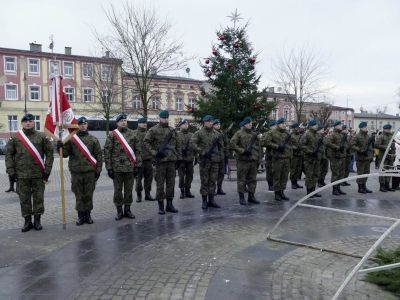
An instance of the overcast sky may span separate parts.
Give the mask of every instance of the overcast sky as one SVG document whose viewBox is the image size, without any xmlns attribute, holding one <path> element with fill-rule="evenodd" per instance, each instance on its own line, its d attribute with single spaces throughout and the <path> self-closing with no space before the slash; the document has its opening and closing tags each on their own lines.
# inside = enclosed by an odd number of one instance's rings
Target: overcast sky
<svg viewBox="0 0 400 300">
<path fill-rule="evenodd" d="M 227 17 L 237 8 L 243 18 L 250 21 L 248 35 L 256 51 L 260 52 L 257 70 L 262 76 L 260 88 L 273 85 L 274 76 L 271 66 L 274 60 L 280 56 L 284 49 L 308 46 L 322 57 L 328 71 L 328 84 L 334 87 L 329 97 L 336 105 L 353 107 L 358 112 L 361 105 L 366 109 L 375 111 L 379 107 L 388 106 L 388 113 L 399 113 L 398 104 L 400 100 L 395 91 L 400 87 L 400 0 L 337 0 L 333 1 L 315 0 L 266 0 L 262 1 L 214 0 L 158 0 L 136 1 L 130 0 L 135 3 L 143 3 L 155 9 L 161 17 L 166 17 L 173 25 L 173 34 L 181 39 L 184 44 L 186 54 L 199 57 L 190 64 L 192 78 L 204 79 L 198 63 L 199 58 L 209 56 L 212 43 L 216 41 L 216 30 L 231 23 Z M 89 55 L 98 52 L 92 32 L 93 26 L 99 32 L 107 32 L 109 27 L 103 11 L 108 7 L 109 0 L 70 0 L 66 1 L 44 0 L 0 0 L 0 47 L 27 49 L 32 41 L 43 44 L 44 51 L 48 51 L 49 35 L 54 34 L 56 52 L 64 52 L 64 46 L 71 46 L 74 55 Z M 121 6 L 121 0 L 112 0 L 115 6 Z M 182 71 L 174 75 L 186 76 L 186 72 Z"/>
</svg>

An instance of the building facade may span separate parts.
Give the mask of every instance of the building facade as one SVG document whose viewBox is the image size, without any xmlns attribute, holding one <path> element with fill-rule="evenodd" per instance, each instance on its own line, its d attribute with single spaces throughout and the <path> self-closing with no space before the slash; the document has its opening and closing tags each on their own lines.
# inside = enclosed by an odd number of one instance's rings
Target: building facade
<svg viewBox="0 0 400 300">
<path fill-rule="evenodd" d="M 356 113 L 355 116 L 355 127 L 358 128 L 358 125 L 362 122 L 367 122 L 367 126 L 370 131 L 380 131 L 382 130 L 384 125 L 387 124 L 391 124 L 393 129 L 391 130 L 396 131 L 400 129 L 400 118 L 399 114 L 395 115 L 391 115 L 382 113 L 375 114 L 369 113 Z"/>
</svg>

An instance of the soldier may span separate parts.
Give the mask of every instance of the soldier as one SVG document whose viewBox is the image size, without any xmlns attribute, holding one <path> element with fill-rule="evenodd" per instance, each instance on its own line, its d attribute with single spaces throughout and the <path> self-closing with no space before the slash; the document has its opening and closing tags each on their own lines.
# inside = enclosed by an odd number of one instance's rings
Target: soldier
<svg viewBox="0 0 400 300">
<path fill-rule="evenodd" d="M 389 124 L 383 125 L 383 130 L 382 134 L 377 137 L 375 145 L 376 148 L 379 149 L 379 160 L 381 163 L 387 147 L 391 147 L 383 163 L 383 170 L 388 170 L 392 168 L 393 163 L 395 159 L 395 146 L 393 142 L 390 146 L 389 143 L 392 137 L 391 127 L 393 127 Z M 391 177 L 385 176 L 380 176 L 379 179 L 380 187 L 380 191 L 383 192 L 391 191 L 395 191 L 395 189 L 390 188 L 390 181 Z"/>
<path fill-rule="evenodd" d="M 345 137 L 346 135 L 346 148 L 345 155 L 346 153 L 345 160 L 345 167 L 343 177 L 344 178 L 350 177 L 349 176 L 351 165 L 351 163 L 353 152 L 350 145 L 351 145 L 352 137 L 350 133 L 350 129 L 346 127 L 348 126 L 344 124 L 343 123 L 341 135 L 342 133 Z M 350 184 L 346 181 L 341 183 L 342 186 L 350 186 Z"/>
<path fill-rule="evenodd" d="M 221 123 L 219 119 L 214 119 L 213 123 L 213 127 L 218 133 L 222 134 L 223 143 L 222 144 L 222 148 L 220 149 L 221 159 L 219 165 L 217 183 L 217 195 L 226 195 L 226 194 L 222 189 L 222 184 L 224 179 L 225 171 L 225 167 L 226 167 L 228 163 L 229 149 L 229 141 L 227 135 L 223 132 L 221 130 Z"/>
<path fill-rule="evenodd" d="M 8 175 L 15 181 L 17 181 L 17 191 L 19 196 L 22 216 L 25 220 L 24 226 L 20 231 L 26 232 L 33 228 L 37 230 L 42 230 L 41 220 L 41 216 L 44 212 L 44 198 L 45 182 L 47 182 L 51 172 L 53 161 L 53 148 L 51 142 L 43 133 L 39 132 L 34 129 L 34 116 L 31 114 L 25 114 L 21 120 L 22 128 L 8 142 L 5 162 Z M 32 215 L 34 215 L 34 222 L 32 225 Z"/>
<path fill-rule="evenodd" d="M 323 143 L 321 151 L 320 170 L 320 172 L 318 180 L 318 187 L 322 187 L 326 185 L 325 180 L 325 178 L 328 172 L 329 166 L 329 160 L 327 157 L 326 152 L 326 148 L 325 144 L 326 140 L 326 136 L 327 136 L 329 131 L 329 127 L 327 125 L 322 129 L 320 130 L 320 134 L 324 135 L 323 136 Z"/>
<path fill-rule="evenodd" d="M 241 129 L 234 134 L 230 142 L 230 146 L 235 154 L 237 162 L 237 188 L 239 196 L 239 203 L 242 205 L 247 205 L 244 194 L 247 189 L 248 192 L 248 203 L 259 204 L 254 195 L 255 193 L 257 182 L 256 178 L 257 176 L 257 165 L 261 156 L 261 148 L 257 133 L 252 131 L 252 121 L 251 117 L 246 117 L 240 124 Z"/>
<path fill-rule="evenodd" d="M 133 200 L 132 195 L 134 180 L 134 166 L 140 163 L 141 154 L 138 139 L 128 127 L 127 114 L 121 113 L 116 118 L 117 129 L 112 131 L 107 138 L 104 148 L 104 158 L 108 176 L 113 180 L 114 192 L 113 201 L 116 207 L 117 213 L 115 219 L 116 221 L 120 220 L 124 217 L 132 219 L 135 217 L 131 211 L 131 207 Z"/>
<path fill-rule="evenodd" d="M 142 197 L 143 185 L 142 183 L 144 180 L 145 200 L 152 201 L 156 200 L 151 196 L 151 188 L 153 177 L 153 158 L 150 151 L 148 151 L 145 149 L 143 141 L 147 131 L 147 118 L 138 118 L 138 128 L 132 132 L 136 135 L 139 144 L 141 148 L 141 161 L 140 159 L 141 164 L 136 164 L 135 166 L 136 184 L 136 188 L 137 198 L 136 202 L 142 202 Z"/>
<path fill-rule="evenodd" d="M 299 124 L 298 123 L 294 123 L 290 126 L 291 130 L 292 128 L 291 141 L 293 152 L 293 156 L 290 162 L 290 172 L 291 188 L 294 189 L 303 188 L 303 186 L 300 186 L 297 182 L 298 178 L 302 177 L 301 176 L 303 165 L 303 155 L 302 148 L 300 144 L 300 140 L 302 136 L 300 132 Z"/>
<path fill-rule="evenodd" d="M 353 139 L 351 143 L 352 150 L 355 152 L 356 158 L 357 175 L 370 174 L 370 164 L 372 160 L 373 156 L 374 142 L 374 138 L 368 135 L 367 122 L 361 122 L 359 125 L 359 132 Z M 366 187 L 367 178 L 357 178 L 358 192 L 364 194 L 373 192 Z"/>
<path fill-rule="evenodd" d="M 342 124 L 339 120 L 333 123 L 334 130 L 331 135 L 328 136 L 326 142 L 327 151 L 327 155 L 330 161 L 330 165 L 332 173 L 331 178 L 331 182 L 334 182 L 343 178 L 344 178 L 345 161 L 346 153 L 346 136 L 341 134 L 342 128 Z M 345 195 L 345 192 L 341 191 L 339 184 L 333 186 L 332 195 Z"/>
<path fill-rule="evenodd" d="M 261 145 L 266 148 L 265 160 L 266 162 L 265 169 L 266 167 L 266 178 L 268 185 L 268 189 L 269 191 L 273 191 L 273 182 L 272 161 L 272 149 L 267 146 L 266 142 L 269 138 L 269 136 L 276 126 L 276 121 L 272 119 L 269 123 L 269 130 L 265 132 L 261 138 Z"/>
<path fill-rule="evenodd" d="M 320 173 L 320 161 L 322 156 L 323 146 L 323 134 L 318 133 L 319 127 L 315 119 L 311 119 L 308 123 L 308 128 L 306 132 L 301 139 L 300 144 L 303 150 L 304 154 L 304 171 L 306 175 L 305 186 L 306 184 L 307 194 L 309 194 L 315 190 L 317 181 Z M 317 193 L 310 198 L 317 197 L 322 197 Z"/>
<path fill-rule="evenodd" d="M 64 145 L 60 140 L 57 144 L 57 149 L 63 148 L 63 157 L 69 157 L 68 163 L 71 174 L 71 191 L 75 194 L 76 202 L 75 208 L 78 213 L 78 218 L 76 222 L 77 227 L 85 223 L 92 224 L 91 211 L 93 208 L 93 195 L 95 188 L 96 182 L 100 176 L 103 162 L 102 151 L 100 144 L 97 138 L 88 133 L 88 125 L 86 117 L 80 117 L 78 120 L 79 131 Z"/>
<path fill-rule="evenodd" d="M 191 142 L 195 151 L 199 154 L 200 162 L 199 166 L 200 168 L 200 178 L 201 182 L 200 193 L 202 197 L 202 209 L 207 209 L 208 207 L 219 208 L 221 207 L 215 202 L 214 197 L 217 179 L 218 179 L 218 170 L 221 157 L 218 148 L 222 149 L 223 141 L 223 135 L 218 133 L 213 129 L 213 118 L 211 115 L 207 115 L 202 118 L 203 123 L 203 127 L 192 135 Z"/>
<path fill-rule="evenodd" d="M 5 192 L 9 193 L 10 192 L 15 192 L 14 186 L 15 182 L 15 178 L 12 176 L 8 176 L 9 178 L 9 187 Z M 11 141 L 11 138 L 10 139 Z"/>
<path fill-rule="evenodd" d="M 270 135 L 268 135 L 266 140 L 266 144 L 272 151 L 272 164 L 273 180 L 273 184 L 275 195 L 275 200 L 279 201 L 286 200 L 291 200 L 283 193 L 286 188 L 290 166 L 290 160 L 292 156 L 292 152 L 290 140 L 291 138 L 290 134 L 287 132 L 284 118 L 281 118 L 276 121 L 276 128 L 272 130 Z"/>
<path fill-rule="evenodd" d="M 145 148 L 150 151 L 156 163 L 155 177 L 157 188 L 156 195 L 156 199 L 158 202 L 160 216 L 161 215 L 165 214 L 165 211 L 175 213 L 179 212 L 173 205 L 174 191 L 176 171 L 176 162 L 182 160 L 182 151 L 180 142 L 176 130 L 168 125 L 169 112 L 165 110 L 159 112 L 159 124 L 156 125 L 149 129 L 145 136 L 144 141 Z M 164 211 L 164 198 L 167 202 L 166 208 Z"/>
<path fill-rule="evenodd" d="M 180 199 L 189 198 L 194 198 L 194 196 L 191 192 L 191 184 L 193 179 L 194 167 L 193 163 L 194 159 L 194 151 L 190 142 L 191 138 L 193 134 L 188 130 L 189 124 L 188 120 L 182 119 L 178 125 L 179 129 L 178 136 L 182 149 L 182 160 L 178 162 L 179 186 L 181 193 Z"/>
</svg>

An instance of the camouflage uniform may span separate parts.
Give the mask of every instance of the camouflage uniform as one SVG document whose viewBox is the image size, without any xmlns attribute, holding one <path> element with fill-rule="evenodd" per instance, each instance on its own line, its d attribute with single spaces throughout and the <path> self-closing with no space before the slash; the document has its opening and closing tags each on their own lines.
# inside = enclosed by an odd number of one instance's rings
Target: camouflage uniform
<svg viewBox="0 0 400 300">
<path fill-rule="evenodd" d="M 327 158 L 326 151 L 325 140 L 326 142 L 326 136 L 324 136 L 324 142 L 322 146 L 321 153 L 320 168 L 320 172 L 318 182 L 318 186 L 320 187 L 325 186 L 325 178 L 328 172 L 329 166 L 329 159 Z"/>
<path fill-rule="evenodd" d="M 265 157 L 266 178 L 269 188 L 269 190 L 273 191 L 273 179 L 272 160 L 272 148 L 268 147 L 266 141 L 270 139 L 270 137 L 272 130 L 268 130 L 262 135 L 261 140 L 261 145 L 266 148 Z"/>
<path fill-rule="evenodd" d="M 179 163 L 178 169 L 179 179 L 179 187 L 182 192 L 181 198 L 188 197 L 193 197 L 190 191 L 193 178 L 194 169 L 193 168 L 193 162 L 195 155 L 190 141 L 193 134 L 186 129 L 180 129 L 178 133 L 178 138 L 180 142 L 182 149 L 182 159 Z"/>
<path fill-rule="evenodd" d="M 219 164 L 218 174 L 217 181 L 217 194 L 223 195 L 227 194 L 223 192 L 222 187 L 223 182 L 225 174 L 225 167 L 228 162 L 229 152 L 229 140 L 226 134 L 220 130 L 215 130 L 220 134 L 222 134 L 222 138 L 223 142 L 220 151 L 221 158 Z"/>
<path fill-rule="evenodd" d="M 327 153 L 327 157 L 328 157 L 330 161 L 330 165 L 332 173 L 331 178 L 331 182 L 334 182 L 343 178 L 344 178 L 345 165 L 346 151 L 346 136 L 340 133 L 342 131 L 335 128 L 331 135 L 328 136 L 326 140 Z M 341 185 L 337 185 L 333 187 L 333 195 L 346 194 L 340 190 L 340 186 Z"/>
<path fill-rule="evenodd" d="M 372 160 L 373 156 L 373 149 L 374 147 L 373 138 L 368 135 L 368 132 L 361 131 L 352 139 L 351 144 L 352 150 L 355 152 L 356 158 L 357 175 L 370 174 L 370 164 Z M 359 186 L 359 193 L 366 193 L 366 186 L 367 178 L 358 178 L 357 182 Z"/>
<path fill-rule="evenodd" d="M 384 154 L 388 146 L 391 149 L 389 150 L 383 163 L 383 170 L 391 170 L 395 159 L 395 150 L 394 145 L 389 145 L 389 143 L 392 137 L 392 133 L 391 132 L 387 132 L 383 131 L 382 134 L 377 137 L 375 144 L 375 148 L 379 149 L 379 161 L 381 162 L 383 159 Z M 386 176 L 380 176 L 379 178 L 379 182 L 381 187 L 381 191 L 386 190 L 392 190 L 389 186 L 390 181 L 392 177 Z"/>
<path fill-rule="evenodd" d="M 346 143 L 347 147 L 346 148 L 345 167 L 343 178 L 345 178 L 349 177 L 351 164 L 353 153 L 353 151 L 350 145 L 351 145 L 353 137 L 349 134 L 346 137 Z M 344 184 L 347 185 L 349 184 Z"/>
<path fill-rule="evenodd" d="M 301 177 L 303 166 L 303 153 L 302 148 L 300 144 L 300 139 L 302 138 L 302 134 L 296 130 L 292 133 L 291 138 L 291 142 L 293 153 L 293 155 L 290 162 L 290 179 L 292 184 L 292 188 L 296 189 L 298 188 L 302 188 L 302 186 L 298 185 L 297 180 Z"/>
<path fill-rule="evenodd" d="M 44 205 L 44 191 L 45 189 L 44 178 L 47 179 L 51 171 L 54 158 L 53 157 L 53 148 L 51 142 L 44 134 L 33 129 L 23 129 L 23 131 L 27 137 L 35 147 L 40 154 L 42 158 L 45 158 L 45 169 L 43 174 L 39 167 L 35 162 L 32 156 L 25 147 L 17 136 L 13 136 L 8 142 L 5 162 L 8 175 L 17 178 L 17 191 L 20 201 L 22 217 L 26 218 L 32 215 L 38 216 L 43 214 L 45 210 Z"/>
</svg>

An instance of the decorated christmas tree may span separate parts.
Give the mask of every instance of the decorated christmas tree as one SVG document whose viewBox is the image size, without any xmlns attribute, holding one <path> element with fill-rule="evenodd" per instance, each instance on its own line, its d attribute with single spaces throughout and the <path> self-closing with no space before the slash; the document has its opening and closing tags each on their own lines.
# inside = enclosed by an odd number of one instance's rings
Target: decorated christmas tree
<svg viewBox="0 0 400 300">
<path fill-rule="evenodd" d="M 201 62 L 204 74 L 208 79 L 209 88 L 206 88 L 203 92 L 203 96 L 199 99 L 197 108 L 193 112 L 196 118 L 199 119 L 206 114 L 210 114 L 222 120 L 223 124 L 227 127 L 232 123 L 237 128 L 240 121 L 247 116 L 251 116 L 255 122 L 261 125 L 267 120 L 270 113 L 274 107 L 273 103 L 267 101 L 263 93 L 258 90 L 258 85 L 261 77 L 256 73 L 257 56 L 248 40 L 247 33 L 248 24 L 241 26 L 236 26 L 237 21 L 241 19 L 236 11 L 231 17 L 233 25 L 217 32 L 217 43 L 213 45 L 210 55 Z"/>
</svg>

